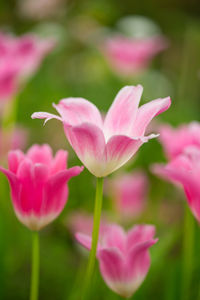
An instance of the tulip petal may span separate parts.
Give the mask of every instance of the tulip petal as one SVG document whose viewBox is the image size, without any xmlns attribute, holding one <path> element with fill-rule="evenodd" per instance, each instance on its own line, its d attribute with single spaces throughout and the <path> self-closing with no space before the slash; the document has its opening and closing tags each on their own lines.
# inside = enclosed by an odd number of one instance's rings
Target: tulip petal
<svg viewBox="0 0 200 300">
<path fill-rule="evenodd" d="M 90 124 L 85 123 L 79 126 L 71 127 L 65 126 L 65 131 L 71 145 L 79 158 L 82 162 L 88 169 L 91 173 L 97 176 L 101 170 L 103 164 L 105 145 L 105 140 L 102 131 L 96 125 Z"/>
<path fill-rule="evenodd" d="M 52 150 L 49 145 L 45 144 L 43 145 L 34 145 L 29 149 L 27 153 L 27 157 L 34 163 L 40 163 L 45 164 L 49 166 L 51 163 L 53 157 L 52 152 Z"/>
<path fill-rule="evenodd" d="M 169 108 L 171 104 L 171 100 L 170 97 L 166 97 L 168 98 L 163 98 L 157 99 L 143 105 L 139 108 L 137 116 L 132 128 L 131 132 L 131 136 L 140 136 L 144 135 L 146 128 L 150 122 L 156 115 L 160 114 L 165 111 Z"/>
<path fill-rule="evenodd" d="M 148 240 L 150 240 L 154 237 L 155 233 L 155 226 L 151 225 L 136 225 L 138 226 L 134 226 L 131 230 L 128 231 L 127 236 L 127 249 L 131 250 L 133 244 L 135 246 L 136 244 L 144 242 Z"/>
<path fill-rule="evenodd" d="M 126 235 L 124 231 L 121 226 L 115 225 L 110 225 L 106 231 L 103 236 L 102 242 L 102 246 L 109 247 L 107 248 L 111 248 L 115 247 L 119 249 L 123 252 L 125 251 L 125 247 Z"/>
<path fill-rule="evenodd" d="M 89 236 L 85 234 L 81 233 L 76 233 L 75 236 L 76 240 L 85 248 L 90 251 L 91 249 L 92 242 L 92 238 Z"/>
<path fill-rule="evenodd" d="M 104 124 L 104 132 L 107 140 L 113 135 L 128 135 L 130 134 L 130 130 L 135 119 L 139 103 L 142 93 L 143 89 L 141 85 L 137 85 L 139 86 L 127 86 L 121 89 L 117 95 L 115 99 L 106 116 Z"/>
<path fill-rule="evenodd" d="M 68 152 L 63 150 L 58 150 L 56 154 L 54 159 L 53 160 L 51 164 L 51 175 L 55 174 L 60 171 L 66 169 L 67 165 Z"/>
<path fill-rule="evenodd" d="M 10 151 L 8 155 L 8 166 L 10 171 L 16 174 L 20 163 L 21 161 L 24 157 L 24 153 L 22 151 L 18 150 L 13 150 L 15 151 Z"/>
<path fill-rule="evenodd" d="M 101 115 L 99 111 L 96 106 L 87 100 L 83 98 L 68 98 L 61 100 L 58 105 L 53 105 L 56 110 L 58 111 L 62 118 L 63 122 L 67 123 L 69 125 L 73 126 L 77 126 L 83 123 L 90 123 L 102 128 L 102 124 L 103 124 Z"/>
<path fill-rule="evenodd" d="M 62 121 L 62 118 L 54 114 L 49 113 L 45 112 L 36 112 L 32 114 L 31 117 L 33 119 L 45 119 L 44 124 L 46 124 L 46 122 L 52 119 L 56 119 L 60 121 Z"/>
</svg>

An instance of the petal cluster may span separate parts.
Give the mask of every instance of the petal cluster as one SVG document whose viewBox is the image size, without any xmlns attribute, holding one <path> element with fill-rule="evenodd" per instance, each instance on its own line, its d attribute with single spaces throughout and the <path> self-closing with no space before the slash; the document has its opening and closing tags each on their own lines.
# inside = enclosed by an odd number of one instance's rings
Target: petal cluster
<svg viewBox="0 0 200 300">
<path fill-rule="evenodd" d="M 102 276 L 107 285 L 115 292 L 123 297 L 127 298 L 131 297 L 136 290 L 137 290 L 144 280 L 148 272 L 150 265 L 150 261 L 149 248 L 158 241 L 154 239 L 155 231 L 155 227 L 150 225 L 141 225 L 135 226 L 126 233 L 119 225 L 110 225 L 102 236 L 97 248 L 97 258 L 99 262 L 100 270 Z M 91 249 L 91 237 L 80 233 L 77 233 L 76 237 L 80 244 L 89 250 Z"/>
<path fill-rule="evenodd" d="M 63 209 L 68 197 L 68 190 L 67 183 L 70 178 L 79 175 L 83 168 L 76 166 L 66 170 L 67 152 L 62 150 L 57 152 L 55 158 L 53 157 L 51 148 L 47 145 L 33 145 L 26 154 L 18 150 L 11 151 L 8 156 L 8 170 L 0 167 L 0 171 L 6 175 L 9 181 L 11 190 L 11 196 L 15 212 L 19 220 L 31 230 L 39 230 L 57 217 Z"/>
<path fill-rule="evenodd" d="M 121 219 L 126 222 L 131 220 L 141 214 L 145 206 L 147 196 L 148 186 L 148 182 L 145 173 L 141 171 L 129 173 L 124 173 L 114 178 L 108 180 L 108 184 L 107 193 L 111 199 L 116 210 Z"/>
<path fill-rule="evenodd" d="M 157 115 L 163 112 L 169 108 L 171 101 L 169 97 L 156 99 L 138 108 L 143 89 L 141 85 L 136 86 L 127 86 L 121 89 L 117 95 L 104 120 L 96 106 L 90 102 L 82 98 L 69 98 L 61 100 L 57 105 L 53 105 L 61 116 L 43 112 L 33 113 L 32 118 L 45 119 L 45 122 L 53 118 L 55 118 L 63 122 L 65 133 L 71 145 L 79 158 L 92 174 L 98 177 L 104 177 L 116 170 L 128 161 L 136 152 L 143 143 L 156 136 L 156 135 L 145 136 L 145 132 L 146 128 L 152 119 Z"/>
<path fill-rule="evenodd" d="M 166 165 L 157 164 L 153 166 L 153 172 L 158 175 L 162 177 L 175 183 L 179 183 L 183 186 L 188 202 L 189 207 L 198 221 L 200 223 L 200 187 L 199 183 L 200 171 L 200 148 L 193 146 L 191 146 L 186 148 L 185 152 L 179 155 Z"/>
<path fill-rule="evenodd" d="M 136 74 L 146 69 L 153 58 L 157 54 L 163 50 L 167 47 L 167 42 L 163 37 L 159 36 L 155 36 L 147 38 L 137 39 L 139 38 L 133 38 L 117 35 L 118 36 L 111 37 L 104 42 L 103 52 L 108 62 L 115 71 L 121 75 L 129 75 Z"/>
<path fill-rule="evenodd" d="M 18 92 L 20 85 L 26 78 L 31 76 L 37 69 L 41 63 L 44 57 L 51 51 L 55 44 L 53 40 L 49 39 L 43 40 L 33 35 L 25 35 L 18 38 L 13 36 L 0 33 L 0 100 L 8 100 L 14 96 Z"/>
</svg>

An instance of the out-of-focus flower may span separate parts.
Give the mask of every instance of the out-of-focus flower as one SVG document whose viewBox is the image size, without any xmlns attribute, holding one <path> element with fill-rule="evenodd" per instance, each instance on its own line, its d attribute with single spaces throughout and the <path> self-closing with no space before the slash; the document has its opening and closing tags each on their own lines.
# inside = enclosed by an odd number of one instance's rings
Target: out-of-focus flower
<svg viewBox="0 0 200 300">
<path fill-rule="evenodd" d="M 71 214 L 67 217 L 66 226 L 69 228 L 73 235 L 78 232 L 88 235 L 92 235 L 93 223 L 93 216 L 85 212 L 75 212 Z M 107 229 L 108 225 L 109 224 L 104 216 L 102 217 L 101 218 L 101 222 L 99 232 L 100 237 Z"/>
<path fill-rule="evenodd" d="M 62 0 L 29 0 L 23 1 L 25 0 L 20 0 L 19 3 L 18 8 L 19 12 L 23 17 L 35 20 L 39 20 L 51 17 L 58 15 L 63 12 L 63 7 L 64 1 Z"/>
<path fill-rule="evenodd" d="M 188 204 L 192 212 L 198 221 L 200 222 L 200 186 L 199 182 L 200 170 L 200 149 L 194 146 L 191 146 L 186 148 L 185 152 L 181 154 L 176 156 L 171 162 L 166 165 L 159 164 L 155 164 L 152 169 L 154 173 L 162 177 L 175 183 L 180 183 L 183 187 L 187 198 Z"/>
<path fill-rule="evenodd" d="M 27 135 L 28 133 L 25 128 L 20 127 L 16 127 L 9 135 L 4 135 L 3 132 L 0 131 L 0 138 L 1 142 L 0 147 L 0 158 L 3 158 L 8 155 L 7 154 L 10 149 L 13 150 L 20 148 L 20 149 L 24 149 L 25 146 L 27 141 Z"/>
<path fill-rule="evenodd" d="M 120 218 L 124 221 L 129 221 L 140 215 L 144 209 L 146 203 L 148 187 L 148 183 L 146 175 L 142 171 L 138 172 L 129 173 L 125 173 L 120 175 L 115 178 L 108 180 L 107 193 L 111 198 L 118 214 Z"/>
<path fill-rule="evenodd" d="M 39 230 L 55 219 L 60 214 L 63 209 L 68 197 L 68 188 L 66 182 L 72 177 L 79 175 L 83 168 L 77 166 L 66 170 L 67 152 L 62 150 L 58 151 L 54 159 L 53 157 L 51 148 L 47 145 L 33 145 L 26 154 L 25 154 L 19 150 L 11 151 L 8 156 L 8 170 L 0 167 L 0 171 L 6 175 L 9 181 L 11 190 L 11 197 L 16 215 L 21 222 L 31 230 Z"/>
<path fill-rule="evenodd" d="M 160 135 L 159 139 L 163 147 L 166 154 L 167 158 L 171 159 L 175 158 L 179 154 L 183 153 L 186 148 L 193 145 L 200 148 L 200 123 L 196 122 L 192 122 L 187 125 L 186 124 L 182 125 L 177 128 L 173 128 L 169 125 L 164 125 L 160 126 Z"/>
<path fill-rule="evenodd" d="M 136 86 L 127 86 L 121 89 L 117 95 L 103 122 L 100 112 L 96 106 L 90 102 L 82 98 L 69 98 L 61 100 L 58 105 L 54 105 L 55 109 L 59 112 L 60 116 L 44 112 L 33 113 L 32 118 L 46 119 L 45 122 L 53 118 L 55 118 L 63 122 L 65 133 L 71 145 L 80 159 L 85 165 L 91 173 L 97 177 L 104 177 L 116 170 L 126 163 L 136 152 L 142 144 L 152 138 L 157 136 L 153 134 L 148 136 L 144 135 L 147 126 L 154 117 L 168 109 L 171 103 L 170 97 L 162 98 L 150 102 L 138 108 L 143 89 L 141 85 Z"/>
<path fill-rule="evenodd" d="M 55 44 L 54 40 L 50 39 L 43 40 L 33 35 L 25 35 L 20 37 L 16 37 L 8 35 L 1 33 L 0 36 L 0 100 L 8 100 L 12 98 L 19 90 L 24 81 L 36 72 L 45 56 L 51 51 Z"/>
<path fill-rule="evenodd" d="M 121 35 L 117 35 L 106 39 L 103 48 L 103 52 L 108 62 L 114 70 L 121 75 L 125 75 L 127 76 L 139 73 L 143 71 L 147 68 L 154 57 L 156 55 L 167 47 L 166 39 L 160 36 L 156 36 L 147 38 L 132 38 Z"/>
<path fill-rule="evenodd" d="M 123 297 L 127 298 L 131 297 L 136 290 L 137 290 L 144 280 L 150 267 L 150 261 L 149 248 L 157 242 L 157 239 L 154 239 L 155 231 L 155 227 L 151 225 L 139 225 L 134 227 L 126 233 L 124 231 L 119 225 L 111 225 L 104 234 L 101 240 L 98 244 L 97 251 L 97 259 L 98 259 L 102 276 L 107 285 L 115 292 Z M 80 244 L 89 250 L 91 249 L 91 237 L 77 232 L 76 237 Z"/>
</svg>

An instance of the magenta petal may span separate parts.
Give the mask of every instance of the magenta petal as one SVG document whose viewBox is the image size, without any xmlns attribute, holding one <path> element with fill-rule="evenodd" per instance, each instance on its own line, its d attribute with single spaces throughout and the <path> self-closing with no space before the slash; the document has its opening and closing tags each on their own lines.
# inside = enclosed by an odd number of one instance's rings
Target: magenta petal
<svg viewBox="0 0 200 300">
<path fill-rule="evenodd" d="M 51 174 L 55 174 L 60 171 L 66 169 L 67 165 L 68 152 L 63 150 L 60 150 L 56 153 L 55 157 L 52 162 L 51 167 Z"/>
<path fill-rule="evenodd" d="M 110 248 L 116 247 L 116 248 L 120 249 L 121 252 L 125 251 L 126 241 L 126 235 L 122 227 L 117 225 L 110 225 L 104 234 L 104 237 L 102 242 L 102 246 L 104 246 Z"/>
<path fill-rule="evenodd" d="M 24 153 L 22 151 L 18 150 L 13 150 L 15 151 L 10 151 L 8 155 L 8 166 L 10 171 L 16 174 L 18 169 L 19 165 L 24 157 Z"/>
<path fill-rule="evenodd" d="M 160 114 L 165 111 L 170 107 L 171 103 L 171 99 L 168 97 L 166 98 L 154 100 L 141 106 L 138 111 L 138 113 L 135 121 L 133 125 L 132 132 L 132 136 L 140 136 L 144 135 L 146 128 L 150 122 L 156 115 Z"/>
<path fill-rule="evenodd" d="M 138 106 L 142 93 L 143 90 L 142 86 L 138 85 L 139 86 L 127 86 L 121 89 L 117 95 L 105 118 L 104 127 L 106 138 L 107 139 L 108 139 L 113 135 L 128 135 L 130 134 L 130 130 L 134 121 L 137 112 Z"/>
<path fill-rule="evenodd" d="M 54 103 L 54 108 L 58 111 L 62 118 L 63 122 L 67 123 L 68 125 L 75 126 L 82 124 L 87 122 L 95 125 L 101 128 L 102 128 L 103 123 L 102 122 L 102 118 L 100 113 L 96 106 L 87 100 L 82 98 L 68 98 L 61 100 L 56 106 Z"/>
<path fill-rule="evenodd" d="M 99 171 L 102 166 L 104 157 L 105 141 L 102 131 L 96 125 L 90 124 L 85 123 L 79 126 L 71 127 L 65 126 L 65 131 L 68 138 L 74 150 L 79 158 L 83 163 L 87 167 L 91 173 L 97 176 Z"/>
<path fill-rule="evenodd" d="M 106 172 L 104 176 L 108 175 L 109 174 L 119 168 L 124 164 L 135 154 L 138 149 L 143 143 L 144 142 L 140 139 L 133 139 L 126 136 L 122 136 L 118 135 L 120 136 L 114 136 L 110 138 L 106 146 L 106 154 L 107 168 Z"/>
<path fill-rule="evenodd" d="M 136 244 L 144 242 L 150 240 L 154 237 L 155 233 L 155 226 L 151 225 L 136 225 L 138 226 L 134 226 L 131 230 L 128 231 L 127 236 L 127 249 L 131 249 L 132 247 L 132 245 L 136 245 Z"/>
<path fill-rule="evenodd" d="M 50 165 L 53 158 L 52 151 L 52 150 L 49 145 L 45 144 L 41 145 L 34 145 L 29 149 L 27 153 L 27 157 L 34 163 L 40 163 L 45 164 L 49 166 Z"/>
</svg>

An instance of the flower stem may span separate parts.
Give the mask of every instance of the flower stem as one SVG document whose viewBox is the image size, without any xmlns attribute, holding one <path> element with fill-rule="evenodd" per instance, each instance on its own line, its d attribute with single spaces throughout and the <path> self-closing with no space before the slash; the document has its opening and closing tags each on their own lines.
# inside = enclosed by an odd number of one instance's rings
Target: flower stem
<svg viewBox="0 0 200 300">
<path fill-rule="evenodd" d="M 190 298 L 190 289 L 192 276 L 193 266 L 193 256 L 194 240 L 194 236 L 195 222 L 194 218 L 189 209 L 187 205 L 186 204 L 185 215 L 184 227 L 183 238 L 183 261 L 182 282 L 182 300 L 189 300 Z"/>
<path fill-rule="evenodd" d="M 82 295 L 82 299 L 85 299 L 87 295 L 89 288 L 89 286 L 91 283 L 93 273 L 95 264 L 97 245 L 98 241 L 100 224 L 101 214 L 102 205 L 103 193 L 103 178 L 97 178 L 96 191 L 95 203 L 94 214 L 93 226 L 92 239 L 92 245 L 90 253 L 89 260 L 86 272 L 85 278 L 83 291 Z"/>
<path fill-rule="evenodd" d="M 32 235 L 32 268 L 31 281 L 30 300 L 37 300 L 38 298 L 39 277 L 39 236 L 38 232 L 33 232 Z"/>
</svg>

